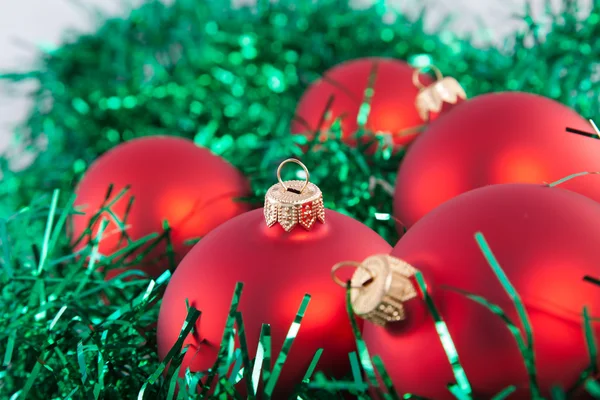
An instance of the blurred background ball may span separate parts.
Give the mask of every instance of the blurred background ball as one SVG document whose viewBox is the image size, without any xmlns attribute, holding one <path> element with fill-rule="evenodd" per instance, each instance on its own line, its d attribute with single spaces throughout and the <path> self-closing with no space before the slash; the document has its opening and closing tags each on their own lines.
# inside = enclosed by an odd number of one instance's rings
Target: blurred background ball
<svg viewBox="0 0 600 400">
<path fill-rule="evenodd" d="M 408 228 L 440 204 L 464 192 L 490 184 L 507 183 L 549 183 L 582 171 L 600 171 L 600 141 L 565 131 L 568 127 L 593 133 L 593 127 L 573 110 L 553 100 L 533 94 L 518 92 L 503 92 L 482 95 L 456 105 L 452 110 L 432 122 L 409 149 L 399 168 L 395 187 L 394 204 L 395 216 Z M 595 180 L 576 179 L 563 183 L 561 188 L 574 191 L 600 201 L 600 183 Z"/>
<path fill-rule="evenodd" d="M 109 255 L 126 247 L 128 243 L 114 218 L 106 211 L 98 214 L 103 206 L 112 200 L 125 188 L 130 188 L 109 208 L 120 221 L 125 219 L 125 232 L 130 239 L 135 241 L 153 233 L 162 233 L 163 221 L 167 220 L 171 229 L 170 236 L 176 263 L 182 258 L 192 246 L 186 241 L 200 238 L 222 223 L 239 214 L 250 209 L 250 205 L 235 199 L 249 195 L 249 184 L 246 178 L 228 162 L 204 148 L 199 147 L 189 140 L 176 137 L 152 136 L 133 140 L 119 145 L 98 158 L 90 167 L 77 186 L 75 205 L 86 215 L 73 215 L 71 234 L 74 243 L 92 223 L 92 237 L 96 236 L 100 223 L 99 219 L 91 220 L 97 214 L 109 221 L 99 244 L 99 253 Z M 141 268 L 153 278 L 168 269 L 169 264 L 166 255 L 166 241 L 162 240 L 139 264 L 131 267 Z M 89 233 L 78 243 L 77 248 L 87 244 L 90 238 Z M 117 275 L 122 270 L 110 270 L 106 278 Z M 110 198 L 106 200 L 107 190 L 113 185 Z M 128 207 L 132 197 L 134 202 Z"/>
<path fill-rule="evenodd" d="M 325 118 L 318 134 L 323 140 L 335 121 L 341 119 L 342 136 L 348 144 L 356 144 L 355 134 L 358 128 L 357 118 L 365 96 L 365 91 L 369 86 L 369 80 L 372 73 L 376 74 L 368 119 L 364 128 L 373 133 L 393 135 L 393 143 L 397 145 L 407 144 L 414 139 L 416 132 L 399 134 L 404 130 L 424 124 L 414 104 L 419 90 L 413 83 L 414 69 L 404 61 L 389 58 L 371 57 L 347 61 L 326 71 L 320 79 L 310 85 L 299 101 L 296 111 L 296 116 L 292 124 L 292 133 L 309 135 L 317 130 L 321 121 Z M 421 74 L 419 81 L 426 85 L 433 81 L 428 75 Z M 326 108 L 331 100 L 331 106 Z"/>
</svg>

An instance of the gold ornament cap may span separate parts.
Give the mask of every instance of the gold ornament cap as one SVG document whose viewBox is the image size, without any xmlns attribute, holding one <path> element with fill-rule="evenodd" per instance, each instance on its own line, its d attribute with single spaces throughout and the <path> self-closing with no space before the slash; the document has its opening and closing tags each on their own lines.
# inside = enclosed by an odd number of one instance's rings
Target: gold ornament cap
<svg viewBox="0 0 600 400">
<path fill-rule="evenodd" d="M 298 225 L 302 226 L 305 230 L 310 230 L 318 220 L 321 224 L 325 222 L 325 210 L 321 190 L 314 184 L 309 181 L 310 176 L 308 170 L 304 164 L 296 159 L 291 158 L 282 162 L 279 166 L 277 172 L 278 183 L 270 187 L 265 196 L 264 214 L 267 225 L 271 227 L 278 223 L 282 226 L 285 231 L 289 232 Z M 296 163 L 304 170 L 306 177 L 304 181 L 297 180 L 283 181 L 281 177 L 281 170 L 286 163 Z"/>
<path fill-rule="evenodd" d="M 444 103 L 455 104 L 460 100 L 465 100 L 467 97 L 463 88 L 456 79 L 449 77 L 444 77 L 439 69 L 433 65 L 429 65 L 415 70 L 413 74 L 413 83 L 420 91 L 416 98 L 415 105 L 420 116 L 425 121 L 430 120 L 430 113 L 437 113 L 441 111 Z M 424 86 L 419 79 L 419 75 L 426 69 L 430 69 L 434 71 L 437 80 L 432 84 L 428 86 Z"/>
<path fill-rule="evenodd" d="M 406 316 L 403 303 L 418 296 L 418 292 L 410 279 L 414 276 L 417 270 L 409 264 L 401 260 L 388 255 L 374 255 L 361 262 L 342 262 L 335 265 L 332 269 L 332 277 L 335 282 L 344 287 L 347 286 L 335 274 L 338 269 L 344 266 L 355 266 L 356 270 L 351 279 L 351 304 L 355 313 L 362 318 L 383 327 L 388 323 L 404 320 Z"/>
</svg>

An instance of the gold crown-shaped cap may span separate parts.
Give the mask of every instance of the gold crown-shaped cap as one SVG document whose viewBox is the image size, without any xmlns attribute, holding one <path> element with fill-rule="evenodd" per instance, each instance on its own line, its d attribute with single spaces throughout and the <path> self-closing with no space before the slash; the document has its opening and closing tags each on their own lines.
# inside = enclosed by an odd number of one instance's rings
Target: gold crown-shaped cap
<svg viewBox="0 0 600 400">
<path fill-rule="evenodd" d="M 425 68 L 431 68 L 435 73 L 436 77 L 436 81 L 429 86 L 424 86 L 419 80 L 419 75 L 424 68 L 416 69 L 413 75 L 413 83 L 420 91 L 415 100 L 415 105 L 420 116 L 425 121 L 429 120 L 430 113 L 437 113 L 441 111 L 444 103 L 452 104 L 456 104 L 459 100 L 463 100 L 467 98 L 465 91 L 456 79 L 449 77 L 444 77 L 437 67 L 431 65 Z"/>
<path fill-rule="evenodd" d="M 335 271 L 343 266 L 353 266 L 357 268 L 351 279 L 351 304 L 356 315 L 378 325 L 384 326 L 388 323 L 404 320 L 406 317 L 404 303 L 418 296 L 417 290 L 410 280 L 416 273 L 416 269 L 404 261 L 388 255 L 374 255 L 361 262 L 342 262 L 335 265 L 332 269 L 332 276 L 335 282 L 345 287 L 345 283 L 335 276 Z"/>
<path fill-rule="evenodd" d="M 293 159 L 289 159 L 282 162 L 279 167 L 277 173 L 279 182 L 271 187 L 267 192 L 265 197 L 264 214 L 267 225 L 271 227 L 279 223 L 287 233 L 298 225 L 302 226 L 305 230 L 310 230 L 317 221 L 325 223 L 325 212 L 322 194 L 320 189 L 314 184 L 309 181 L 309 173 L 306 167 L 299 160 Z M 304 170 L 306 177 L 305 181 L 296 180 L 282 181 L 281 176 L 281 169 L 285 164 L 291 162 L 300 165 Z"/>
</svg>

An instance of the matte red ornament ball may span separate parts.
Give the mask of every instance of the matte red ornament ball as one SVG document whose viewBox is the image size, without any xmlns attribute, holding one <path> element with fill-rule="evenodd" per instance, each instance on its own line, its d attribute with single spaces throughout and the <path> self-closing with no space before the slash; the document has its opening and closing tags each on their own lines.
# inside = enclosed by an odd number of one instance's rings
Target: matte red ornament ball
<svg viewBox="0 0 600 400">
<path fill-rule="evenodd" d="M 121 221 L 125 220 L 126 234 L 133 240 L 138 240 L 150 234 L 163 232 L 163 220 L 168 220 L 171 231 L 170 237 L 177 263 L 192 246 L 185 241 L 200 238 L 227 220 L 250 209 L 247 203 L 239 202 L 237 198 L 247 196 L 249 192 L 249 185 L 246 179 L 237 169 L 220 157 L 186 139 L 166 136 L 152 136 L 132 140 L 117 146 L 100 157 L 92 164 L 77 186 L 75 206 L 84 211 L 86 215 L 75 215 L 72 219 L 72 240 L 76 241 L 90 225 L 91 218 L 101 210 L 110 184 L 114 185 L 109 200 L 114 199 L 124 188 L 129 187 L 125 194 L 109 208 Z M 101 214 L 109 221 L 99 245 L 99 252 L 108 256 L 128 245 L 119 226 L 106 211 Z M 166 240 L 161 240 L 158 245 L 135 269 L 141 268 L 152 277 L 156 277 L 169 268 L 166 256 Z M 122 269 L 108 270 L 107 279 L 121 273 Z M 100 225 L 98 219 L 93 228 L 94 238 Z M 133 202 L 128 212 L 128 204 L 133 196 Z M 77 246 L 87 244 L 87 238 Z"/>
<path fill-rule="evenodd" d="M 464 192 L 490 184 L 509 183 L 549 183 L 583 171 L 600 171 L 600 141 L 580 135 L 567 132 L 565 128 L 572 128 L 593 133 L 593 127 L 573 110 L 553 100 L 533 94 L 518 92 L 503 92 L 482 95 L 460 103 L 432 122 L 409 149 L 399 168 L 395 187 L 394 202 L 394 214 L 405 227 L 409 227 L 440 204 Z M 600 185 L 588 184 L 577 179 L 560 186 L 584 195 L 600 201 Z"/>
<path fill-rule="evenodd" d="M 583 280 L 585 276 L 600 277 L 600 254 L 597 243 L 600 239 L 600 205 L 584 196 L 556 187 L 528 184 L 504 184 L 488 186 L 460 195 L 434 210 L 411 228 L 393 249 L 391 255 L 407 262 L 422 272 L 434 301 L 446 323 L 476 398 L 490 398 L 511 384 L 519 390 L 508 399 L 530 399 L 528 374 L 515 340 L 502 320 L 485 307 L 450 289 L 455 288 L 480 296 L 500 306 L 514 323 L 525 333 L 515 308 L 503 287 L 484 257 L 474 237 L 480 231 L 525 305 L 532 326 L 538 383 L 546 397 L 554 384 L 569 390 L 590 363 L 587 350 L 582 313 L 585 305 L 593 318 L 600 315 L 600 287 Z M 407 302 L 408 320 L 381 327 L 368 323 L 364 324 L 364 337 L 372 354 L 380 354 L 398 389 L 428 398 L 441 400 L 454 398 L 446 388 L 447 383 L 456 382 L 433 322 L 422 300 L 418 298 Z M 578 177 L 581 181 L 600 179 L 593 176 Z M 600 329 L 594 325 L 596 340 L 600 338 Z"/>
<path fill-rule="evenodd" d="M 412 132 L 399 135 L 401 131 L 422 125 L 424 121 L 420 118 L 414 102 L 419 91 L 412 81 L 415 69 L 401 60 L 374 57 L 351 60 L 338 65 L 325 72 L 323 76 L 309 87 L 299 101 L 291 130 L 296 134 L 304 134 L 318 130 L 322 117 L 327 116 L 320 129 L 323 139 L 333 123 L 340 118 L 343 138 L 350 144 L 355 144 L 354 136 L 358 128 L 357 119 L 374 66 L 377 66 L 369 115 L 366 125 L 367 129 L 375 133 L 394 134 L 393 143 L 397 145 L 404 145 L 413 140 L 416 134 Z M 420 74 L 420 82 L 426 85 L 433 81 L 428 75 Z M 332 102 L 330 108 L 326 107 L 332 97 Z"/>
<path fill-rule="evenodd" d="M 244 286 L 238 310 L 242 312 L 250 355 L 254 357 L 259 339 L 262 323 L 270 324 L 272 339 L 272 358 L 276 359 L 305 293 L 312 296 L 297 336 L 277 384 L 274 398 L 285 398 L 301 380 L 318 348 L 324 349 L 317 369 L 339 378 L 349 373 L 348 353 L 355 351 L 355 342 L 346 310 L 344 292 L 333 283 L 330 273 L 332 266 L 341 261 L 364 258 L 376 253 L 389 253 L 391 246 L 367 226 L 349 217 L 331 210 L 325 210 L 325 224 L 316 223 L 309 232 L 298 226 L 287 232 L 278 224 L 268 228 L 261 208 L 241 215 L 225 223 L 210 233 L 191 250 L 178 267 L 165 292 L 159 316 L 157 336 L 159 356 L 162 360 L 177 340 L 187 313 L 186 300 L 202 312 L 196 326 L 197 335 L 188 335 L 183 345 L 191 345 L 183 361 L 181 373 L 188 367 L 193 371 L 203 371 L 211 367 L 216 359 L 236 282 L 243 282 Z"/>
</svg>

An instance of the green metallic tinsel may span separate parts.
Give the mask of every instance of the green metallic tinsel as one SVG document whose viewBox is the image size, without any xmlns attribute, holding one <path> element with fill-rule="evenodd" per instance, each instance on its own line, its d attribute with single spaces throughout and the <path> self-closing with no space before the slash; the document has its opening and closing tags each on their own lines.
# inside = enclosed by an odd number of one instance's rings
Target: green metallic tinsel
<svg viewBox="0 0 600 400">
<path fill-rule="evenodd" d="M 26 73 L 8 73 L 0 77 L 15 82 L 34 81 L 39 87 L 32 96 L 34 104 L 27 119 L 17 132 L 17 141 L 34 148 L 43 136 L 48 145 L 28 168 L 16 173 L 7 167 L 9 160 L 0 159 L 3 178 L 0 190 L 0 398 L 63 399 L 148 399 L 173 397 L 175 384 L 197 384 L 202 376 L 189 373 L 180 381 L 172 372 L 181 360 L 181 342 L 171 355 L 171 373 L 163 377 L 164 363 L 157 362 L 154 330 L 160 295 L 169 278 L 168 273 L 157 281 L 116 279 L 105 283 L 95 266 L 107 261 L 91 245 L 81 254 L 72 254 L 63 231 L 71 206 L 73 185 L 94 159 L 117 144 L 139 136 L 163 134 L 187 137 L 227 159 L 250 177 L 257 199 L 274 183 L 277 164 L 293 155 L 309 166 L 312 181 L 321 187 L 328 207 L 350 215 L 370 226 L 393 244 L 397 238 L 387 186 L 393 184 L 401 155 L 381 151 L 366 155 L 362 148 L 349 148 L 335 137 L 304 155 L 300 151 L 303 138 L 288 134 L 296 103 L 307 86 L 329 68 L 346 60 L 369 56 L 396 57 L 421 67 L 432 63 L 462 84 L 469 96 L 504 90 L 520 90 L 542 94 L 572 107 L 586 117 L 594 117 L 600 105 L 598 58 L 600 51 L 600 9 L 594 0 L 592 14 L 581 16 L 576 1 L 565 0 L 558 15 L 548 10 L 549 34 L 541 36 L 539 27 L 528 12 L 522 16 L 524 30 L 508 38 L 504 47 L 474 45 L 470 38 L 461 38 L 443 30 L 425 32 L 423 15 L 413 18 L 392 11 L 382 0 L 366 10 L 353 10 L 346 0 L 281 0 L 275 4 L 263 0 L 254 8 L 232 9 L 225 0 L 175 0 L 169 6 L 151 0 L 127 17 L 105 20 L 96 32 L 80 36 L 55 50 L 41 54 L 36 69 Z M 249 343 L 231 353 L 227 347 L 210 375 L 222 393 L 235 397 L 235 384 L 244 376 L 252 392 L 260 379 L 269 391 L 276 382 L 278 363 L 285 362 L 285 354 L 271 354 L 270 328 L 264 325 L 260 343 Z M 331 398 L 333 388 L 342 388 L 364 399 L 367 386 L 359 368 L 382 377 L 390 398 L 398 398 L 378 358 L 371 360 L 362 341 L 358 340 L 359 354 L 349 354 L 353 375 L 348 381 L 332 381 L 318 372 L 318 350 L 299 390 L 299 399 Z M 224 344 L 243 335 L 243 320 L 234 297 Z M 590 394 L 599 392 L 599 385 L 589 377 L 597 372 L 595 364 L 583 381 Z M 188 333 L 199 312 L 191 307 L 187 325 L 181 332 Z M 248 360 L 245 346 L 259 349 L 256 360 Z M 300 298 L 299 322 L 308 304 Z M 110 304 L 98 302 L 99 293 L 104 291 Z"/>
</svg>

